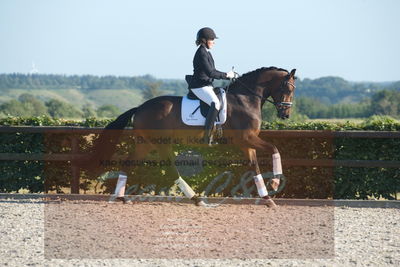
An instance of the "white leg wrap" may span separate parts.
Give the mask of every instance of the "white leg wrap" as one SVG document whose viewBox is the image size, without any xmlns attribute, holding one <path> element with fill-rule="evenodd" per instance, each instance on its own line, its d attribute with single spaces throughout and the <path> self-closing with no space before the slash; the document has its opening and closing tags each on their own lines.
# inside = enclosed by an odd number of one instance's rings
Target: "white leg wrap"
<svg viewBox="0 0 400 267">
<path fill-rule="evenodd" d="M 254 176 L 254 180 L 258 191 L 258 193 L 260 197 L 263 197 L 268 195 L 268 192 L 265 185 L 264 180 L 261 174 L 256 175 L 258 176 Z"/>
<path fill-rule="evenodd" d="M 276 153 L 272 155 L 273 165 L 273 173 L 274 175 L 278 175 L 283 173 L 282 170 L 281 158 L 279 153 Z"/>
<path fill-rule="evenodd" d="M 125 189 L 127 180 L 127 176 L 122 174 L 119 174 L 117 183 L 115 191 L 115 196 L 118 197 L 123 197 L 125 194 Z"/>
<path fill-rule="evenodd" d="M 183 192 L 186 197 L 190 199 L 195 196 L 195 193 L 191 187 L 180 177 L 175 181 L 175 185 L 176 183 L 182 192 Z"/>
</svg>

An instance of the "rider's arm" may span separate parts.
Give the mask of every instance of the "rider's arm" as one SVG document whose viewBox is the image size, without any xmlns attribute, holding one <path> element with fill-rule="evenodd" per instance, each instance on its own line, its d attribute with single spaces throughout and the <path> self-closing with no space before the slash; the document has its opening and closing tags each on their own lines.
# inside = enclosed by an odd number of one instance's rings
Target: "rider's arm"
<svg viewBox="0 0 400 267">
<path fill-rule="evenodd" d="M 209 59 L 213 60 L 211 56 L 207 51 L 206 49 L 202 49 L 198 52 L 200 52 L 199 59 L 199 63 L 201 67 L 210 78 L 217 79 L 228 79 L 227 74 L 227 73 L 216 70 L 214 66 L 210 63 Z"/>
</svg>

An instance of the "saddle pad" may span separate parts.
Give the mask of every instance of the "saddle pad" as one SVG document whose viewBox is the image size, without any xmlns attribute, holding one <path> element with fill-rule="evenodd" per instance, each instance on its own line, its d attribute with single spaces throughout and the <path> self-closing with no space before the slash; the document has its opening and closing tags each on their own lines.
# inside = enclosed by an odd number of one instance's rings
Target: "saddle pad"
<svg viewBox="0 0 400 267">
<path fill-rule="evenodd" d="M 184 124 L 191 126 L 204 126 L 206 118 L 202 115 L 199 107 L 200 105 L 200 100 L 190 100 L 187 96 L 183 96 L 182 98 L 181 117 Z M 227 106 L 226 95 L 225 91 L 221 89 L 221 97 L 222 95 L 221 107 L 222 107 L 216 120 L 215 124 L 224 124 L 226 121 Z"/>
</svg>

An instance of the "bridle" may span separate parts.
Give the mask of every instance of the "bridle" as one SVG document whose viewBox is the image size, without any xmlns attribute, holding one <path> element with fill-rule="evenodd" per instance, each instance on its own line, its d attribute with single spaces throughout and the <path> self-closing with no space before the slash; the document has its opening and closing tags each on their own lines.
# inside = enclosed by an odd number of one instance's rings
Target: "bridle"
<svg viewBox="0 0 400 267">
<path fill-rule="evenodd" d="M 267 98 L 263 98 L 270 103 L 274 104 L 277 109 L 280 110 L 284 110 L 292 107 L 293 103 L 294 102 L 287 102 L 283 101 L 277 102 L 271 100 Z M 282 81 L 280 86 L 279 89 L 280 90 L 282 90 L 284 86 L 290 85 L 291 86 L 292 86 L 294 90 L 296 87 L 295 85 L 287 80 L 283 80 L 285 81 Z M 283 93 L 282 95 L 282 99 L 284 97 Z"/>
<path fill-rule="evenodd" d="M 267 98 L 269 98 L 269 96 L 265 97 L 256 93 L 249 88 L 248 86 L 238 79 L 236 79 L 233 81 L 238 81 L 243 87 L 253 95 L 261 99 L 262 101 L 266 101 L 273 104 L 278 110 L 284 110 L 292 107 L 293 103 L 294 102 L 286 102 L 284 101 L 276 102 Z M 294 90 L 296 87 L 294 84 L 290 82 L 286 79 L 287 80 L 282 81 L 280 85 L 279 90 L 280 90 L 285 86 L 289 85 L 293 87 Z M 283 99 L 283 94 L 282 97 Z"/>
</svg>

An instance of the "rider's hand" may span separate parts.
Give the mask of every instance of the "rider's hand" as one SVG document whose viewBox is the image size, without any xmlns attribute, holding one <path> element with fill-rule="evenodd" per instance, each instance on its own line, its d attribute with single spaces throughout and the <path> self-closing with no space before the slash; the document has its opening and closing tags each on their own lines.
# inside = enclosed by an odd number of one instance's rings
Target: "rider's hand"
<svg viewBox="0 0 400 267">
<path fill-rule="evenodd" d="M 238 77 L 238 73 L 237 75 L 234 71 L 230 71 L 226 73 L 228 74 L 226 75 L 228 79 L 238 78 L 236 77 Z"/>
</svg>

